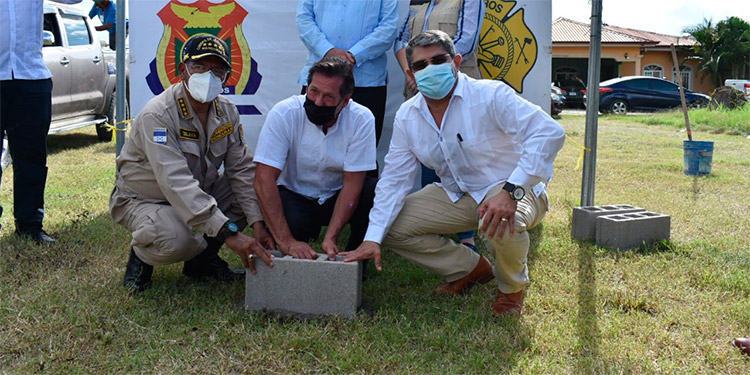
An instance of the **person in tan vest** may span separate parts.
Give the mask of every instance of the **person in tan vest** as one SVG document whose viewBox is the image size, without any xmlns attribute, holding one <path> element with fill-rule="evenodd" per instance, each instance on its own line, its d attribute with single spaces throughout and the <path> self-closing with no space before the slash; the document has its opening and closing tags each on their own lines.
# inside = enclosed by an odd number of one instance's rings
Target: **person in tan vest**
<svg viewBox="0 0 750 375">
<path fill-rule="evenodd" d="M 394 52 L 405 75 L 405 84 L 404 95 L 407 100 L 419 92 L 415 81 L 407 72 L 409 68 L 406 57 L 406 46 L 410 38 L 428 29 L 439 30 L 448 34 L 453 40 L 456 52 L 462 56 L 460 71 L 475 79 L 481 79 L 482 75 L 478 67 L 476 51 L 483 19 L 485 15 L 485 4 L 483 0 L 431 0 L 420 5 L 411 7 L 409 14 L 401 28 L 394 44 Z M 440 181 L 434 170 L 421 165 L 421 187 Z M 457 233 L 457 237 L 461 243 L 476 252 L 477 250 L 474 239 L 475 231 L 469 230 Z"/>
<path fill-rule="evenodd" d="M 439 30 L 444 32 L 452 38 L 457 54 L 462 55 L 462 63 L 460 71 L 475 79 L 481 79 L 482 76 L 478 66 L 476 49 L 479 41 L 479 36 L 485 14 L 485 4 L 483 0 L 431 0 L 422 4 L 411 7 L 407 18 L 399 30 L 393 49 L 400 66 L 405 76 L 405 96 L 407 100 L 419 91 L 414 80 L 406 73 L 409 68 L 406 57 L 405 48 L 411 37 L 427 30 Z"/>
<path fill-rule="evenodd" d="M 132 234 L 131 249 L 123 285 L 137 291 L 143 291 L 151 285 L 153 265 L 164 265 L 185 261 L 182 273 L 191 278 L 235 279 L 245 273 L 241 270 L 232 270 L 217 254 L 223 243 L 239 256 L 246 268 L 255 271 L 253 259 L 257 256 L 271 267 L 273 257 L 266 249 L 274 248 L 275 244 L 263 222 L 253 185 L 255 170 L 252 153 L 245 143 L 237 109 L 228 99 L 219 96 L 231 68 L 226 43 L 213 35 L 199 34 L 186 41 L 178 68 L 181 80 L 150 101 L 133 122 L 131 132 L 117 160 L 118 170 L 115 187 L 110 200 L 110 211 L 114 221 L 126 227 Z M 252 226 L 255 239 L 241 232 L 248 223 Z"/>
</svg>

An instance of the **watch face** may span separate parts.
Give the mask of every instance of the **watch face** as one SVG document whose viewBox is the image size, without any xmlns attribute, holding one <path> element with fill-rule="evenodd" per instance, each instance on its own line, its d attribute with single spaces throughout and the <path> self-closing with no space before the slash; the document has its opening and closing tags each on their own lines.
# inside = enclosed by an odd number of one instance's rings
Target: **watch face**
<svg viewBox="0 0 750 375">
<path fill-rule="evenodd" d="M 525 194 L 524 189 L 519 186 L 515 188 L 512 194 L 513 194 L 513 198 L 516 200 L 521 200 L 524 196 Z"/>
<path fill-rule="evenodd" d="M 238 227 L 236 223 L 232 222 L 230 222 L 229 224 L 228 222 L 227 229 L 230 231 L 235 233 L 238 232 Z"/>
</svg>

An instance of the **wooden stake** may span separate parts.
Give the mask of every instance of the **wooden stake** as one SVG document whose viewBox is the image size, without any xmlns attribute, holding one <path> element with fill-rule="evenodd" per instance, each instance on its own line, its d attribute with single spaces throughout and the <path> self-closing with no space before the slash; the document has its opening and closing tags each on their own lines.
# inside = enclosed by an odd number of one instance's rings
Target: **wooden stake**
<svg viewBox="0 0 750 375">
<path fill-rule="evenodd" d="M 671 51 L 674 67 L 676 72 L 677 82 L 679 87 L 679 91 L 681 99 L 682 108 L 685 120 L 688 138 L 689 141 L 692 141 L 692 134 L 689 119 L 688 111 L 682 83 L 681 74 L 678 61 L 677 62 L 676 52 L 674 44 L 670 44 Z"/>
</svg>

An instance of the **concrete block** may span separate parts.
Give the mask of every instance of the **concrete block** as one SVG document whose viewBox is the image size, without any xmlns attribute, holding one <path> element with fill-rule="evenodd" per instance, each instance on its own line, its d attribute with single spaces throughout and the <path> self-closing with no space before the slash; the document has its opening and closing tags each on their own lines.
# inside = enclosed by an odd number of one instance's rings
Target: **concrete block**
<svg viewBox="0 0 750 375">
<path fill-rule="evenodd" d="M 626 204 L 616 204 L 614 205 L 588 206 L 574 207 L 572 221 L 572 236 L 574 239 L 589 240 L 595 240 L 596 236 L 596 220 L 598 216 L 646 211 L 642 208 Z"/>
<path fill-rule="evenodd" d="M 344 263 L 341 255 L 334 261 L 327 260 L 327 255 L 323 254 L 314 260 L 296 259 L 276 251 L 271 252 L 276 256 L 272 269 L 259 260 L 255 261 L 257 271 L 255 275 L 246 270 L 245 310 L 260 311 L 308 316 L 319 316 L 336 315 L 348 318 L 354 317 L 361 302 L 362 268 L 361 262 Z"/>
<path fill-rule="evenodd" d="M 644 243 L 650 245 L 659 240 L 668 240 L 670 237 L 670 229 L 671 219 L 668 215 L 647 211 L 621 214 L 600 216 L 596 220 L 596 244 L 602 246 L 606 246 L 623 250 L 627 249 L 638 248 Z"/>
</svg>

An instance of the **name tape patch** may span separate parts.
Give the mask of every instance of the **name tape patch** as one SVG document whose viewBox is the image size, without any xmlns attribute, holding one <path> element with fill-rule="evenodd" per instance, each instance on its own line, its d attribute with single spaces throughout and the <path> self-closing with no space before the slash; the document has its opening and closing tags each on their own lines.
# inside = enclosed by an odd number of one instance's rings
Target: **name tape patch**
<svg viewBox="0 0 750 375">
<path fill-rule="evenodd" d="M 214 143 L 224 138 L 230 134 L 234 131 L 234 127 L 232 123 L 228 122 L 215 130 L 212 135 L 210 139 L 210 143 Z"/>
<path fill-rule="evenodd" d="M 179 138 L 187 140 L 195 141 L 199 141 L 199 131 L 195 130 L 180 128 Z"/>
</svg>

